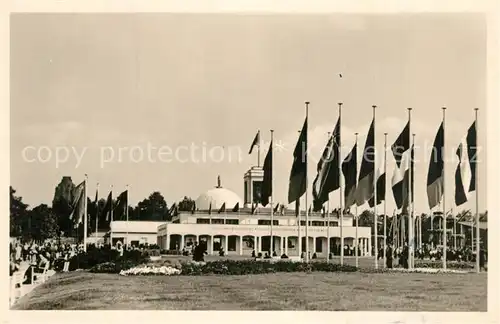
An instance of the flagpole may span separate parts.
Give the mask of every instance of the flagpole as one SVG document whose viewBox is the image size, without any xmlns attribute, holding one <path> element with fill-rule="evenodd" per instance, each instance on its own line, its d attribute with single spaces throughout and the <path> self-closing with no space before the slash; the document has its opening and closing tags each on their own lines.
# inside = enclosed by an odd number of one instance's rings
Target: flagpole
<svg viewBox="0 0 500 324">
<path fill-rule="evenodd" d="M 302 258 L 301 259 L 302 251 L 302 245 L 301 226 L 301 220 L 300 201 L 300 196 L 298 199 L 298 203 L 296 202 L 297 211 L 298 215 L 298 243 L 298 254 L 300 261 Z M 298 131 L 299 135 L 299 139 L 300 138 L 301 130 Z"/>
<path fill-rule="evenodd" d="M 411 188 L 411 192 L 412 194 L 410 198 L 411 200 L 411 218 L 412 222 L 411 226 L 412 230 L 412 239 L 411 243 L 412 247 L 411 267 L 413 268 L 414 267 L 415 259 L 415 252 L 416 248 L 415 237 L 418 237 L 415 227 L 416 227 L 415 212 L 414 205 L 415 207 L 414 195 L 415 197 L 414 190 L 414 179 L 412 178 L 412 174 L 414 174 L 414 163 L 412 153 L 414 153 L 413 148 L 414 148 L 415 138 L 416 134 L 414 132 L 412 135 L 412 144 L 410 152 L 410 172 Z"/>
<path fill-rule="evenodd" d="M 340 259 L 340 264 L 343 265 L 344 261 L 344 247 L 343 224 L 343 195 L 342 176 L 340 170 L 342 170 L 341 163 L 342 163 L 340 155 L 341 149 L 341 114 L 342 102 L 338 103 L 339 118 L 339 122 L 338 147 L 338 152 L 339 154 L 338 159 L 339 179 L 338 177 L 339 185 L 339 200 L 340 208 L 339 212 L 340 222 L 340 240 L 341 244 Z"/>
<path fill-rule="evenodd" d="M 260 161 L 261 149 L 261 145 L 260 130 L 258 130 L 258 140 L 259 138 L 258 145 L 258 161 L 257 166 L 260 167 Z"/>
<path fill-rule="evenodd" d="M 130 246 L 129 245 L 129 239 L 128 234 L 129 234 L 128 230 L 129 226 L 129 210 L 128 206 L 129 190 L 129 186 L 128 184 L 126 185 L 127 197 L 125 206 L 126 210 L 126 247 Z"/>
<path fill-rule="evenodd" d="M 327 262 L 329 262 L 330 258 L 330 205 L 329 196 L 328 194 L 327 207 L 327 211 L 326 209 L 327 215 Z M 330 132 L 328 132 L 328 143 L 330 140 Z M 334 152 L 330 152 L 331 155 Z"/>
<path fill-rule="evenodd" d="M 445 145 L 443 145 L 442 152 L 442 159 L 444 160 L 443 167 L 443 199 L 442 197 L 443 205 L 442 203 L 443 211 L 443 269 L 446 270 L 447 248 L 447 234 L 446 211 L 446 185 L 445 178 L 446 172 L 445 149 Z M 446 131 L 445 122 L 445 115 L 446 107 L 442 107 L 443 115 L 443 143 L 447 143 L 445 141 L 445 129 Z"/>
<path fill-rule="evenodd" d="M 476 141 L 475 145 L 476 147 L 476 154 L 474 163 L 475 165 L 475 179 L 476 207 L 476 235 L 476 270 L 478 274 L 480 270 L 480 235 L 479 204 L 479 195 L 478 174 L 479 176 L 477 159 L 478 127 L 478 108 L 474 108 L 475 114 Z"/>
<path fill-rule="evenodd" d="M 307 164 L 308 155 L 306 151 L 306 156 L 305 167 L 306 165 L 305 172 L 306 186 L 305 195 L 306 217 L 306 225 L 305 229 L 306 243 L 306 262 L 309 262 L 309 239 L 308 235 L 309 219 L 308 198 L 308 163 Z M 308 120 L 308 107 L 310 103 L 311 102 L 305 101 L 306 107 L 306 120 Z M 306 135 L 308 131 L 308 124 L 307 122 L 306 129 Z M 304 144 L 302 144 L 302 148 L 304 148 Z M 306 142 L 306 148 L 307 146 L 308 142 L 307 144 Z M 302 153 L 302 159 L 303 157 L 304 153 L 303 155 Z"/>
<path fill-rule="evenodd" d="M 113 185 L 111 185 L 111 191 L 110 214 L 110 245 L 112 248 L 113 244 L 113 232 L 111 226 L 111 225 L 113 221 L 113 211 L 114 207 L 113 200 L 113 195 L 112 193 L 113 189 Z"/>
<path fill-rule="evenodd" d="M 96 230 L 95 234 L 96 238 L 96 246 L 97 246 L 98 228 L 99 211 L 98 207 L 99 207 L 98 193 L 99 187 L 99 183 L 97 183 L 96 192 L 96 226 Z"/>
<path fill-rule="evenodd" d="M 453 208 L 452 210 L 453 224 L 453 230 L 454 246 L 454 250 L 458 249 L 457 248 L 457 239 L 456 222 L 456 218 L 453 212 Z"/>
<path fill-rule="evenodd" d="M 88 176 L 89 175 L 85 174 L 84 193 L 84 234 L 83 238 L 84 250 L 85 253 L 87 250 L 87 220 L 88 216 L 87 213 L 87 190 Z"/>
<path fill-rule="evenodd" d="M 383 245 L 384 247 L 383 252 L 384 268 L 386 267 L 386 263 L 387 237 L 387 214 L 386 216 L 387 200 L 385 196 L 384 198 L 384 218 L 383 222 L 384 230 L 384 238 Z M 387 167 L 387 138 L 388 132 L 384 133 L 384 175 L 387 179 L 387 173 L 386 175 Z M 375 197 L 375 205 L 377 202 L 377 197 Z M 386 184 L 384 183 L 385 187 L 386 187 Z M 385 190 L 386 188 L 384 188 L 384 192 Z"/>
<path fill-rule="evenodd" d="M 355 204 L 355 215 L 356 219 L 355 224 L 356 247 L 355 248 L 355 257 L 356 267 L 360 266 L 359 265 L 359 238 L 358 233 L 359 221 L 358 206 L 356 201 Z M 357 155 L 357 150 L 358 134 L 356 131 L 355 136 L 355 137 L 356 155 Z M 358 176 L 356 176 L 356 189 L 358 185 Z M 356 166 L 355 165 L 357 171 L 357 164 Z M 357 162 L 357 156 L 356 157 L 355 156 Z"/>
<path fill-rule="evenodd" d="M 271 255 L 270 256 L 272 257 L 274 253 L 274 247 L 273 226 L 274 216 L 273 195 L 273 179 L 272 175 L 273 165 L 273 159 L 271 159 L 271 195 L 270 199 L 271 209 L 271 218 L 270 235 L 271 245 L 270 243 L 271 252 L 270 250 Z M 270 130 L 271 136 L 271 144 L 270 148 L 271 152 L 270 153 L 272 158 L 273 142 L 273 138 L 274 130 Z M 259 144 L 259 148 L 260 150 L 260 146 Z"/>
<path fill-rule="evenodd" d="M 373 168 L 374 175 L 373 179 L 374 195 L 374 244 L 375 264 L 375 269 L 378 269 L 378 227 L 377 204 L 377 184 L 376 169 L 377 171 L 376 161 L 375 142 L 376 144 L 375 127 L 375 117 L 376 105 L 372 105 L 373 110 L 373 114 L 374 136 L 374 141 L 373 153 L 374 170 Z"/>
<path fill-rule="evenodd" d="M 413 146 L 412 139 L 410 136 L 409 141 L 410 152 L 409 175 L 408 201 L 408 253 L 408 263 L 409 269 L 413 269 L 413 226 L 414 228 L 413 219 L 413 212 L 412 214 L 413 207 L 412 192 L 413 194 L 412 171 L 413 162 L 412 159 L 412 154 Z M 411 114 L 412 108 L 408 108 L 408 114 L 409 134 L 411 134 Z"/>
</svg>

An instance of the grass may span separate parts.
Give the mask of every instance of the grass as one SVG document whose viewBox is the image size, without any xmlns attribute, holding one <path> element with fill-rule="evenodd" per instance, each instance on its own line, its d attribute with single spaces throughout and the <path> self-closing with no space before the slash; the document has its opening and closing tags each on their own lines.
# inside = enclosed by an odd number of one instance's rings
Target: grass
<svg viewBox="0 0 500 324">
<path fill-rule="evenodd" d="M 13 308 L 17 310 L 169 310 L 313 310 L 344 311 L 487 311 L 487 274 L 419 274 L 389 273 L 379 274 L 357 273 L 285 273 L 244 276 L 223 276 L 175 277 L 157 276 L 127 277 L 111 274 L 94 274 L 81 271 L 54 275 L 49 281 L 22 298 Z"/>
</svg>

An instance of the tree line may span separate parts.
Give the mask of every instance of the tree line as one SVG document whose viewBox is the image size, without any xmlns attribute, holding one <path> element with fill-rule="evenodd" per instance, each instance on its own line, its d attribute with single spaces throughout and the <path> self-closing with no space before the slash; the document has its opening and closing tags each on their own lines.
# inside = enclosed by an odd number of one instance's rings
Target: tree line
<svg viewBox="0 0 500 324">
<path fill-rule="evenodd" d="M 41 241 L 49 238 L 62 237 L 83 237 L 83 224 L 75 224 L 75 220 L 71 217 L 73 196 L 75 186 L 70 177 L 64 177 L 56 187 L 51 207 L 43 203 L 32 208 L 23 202 L 22 197 L 17 195 L 15 189 L 10 185 L 10 236 L 23 238 L 28 241 L 34 240 Z M 128 206 L 128 220 L 133 221 L 170 221 L 174 214 L 162 194 L 158 191 L 154 191 L 146 198 L 141 201 L 135 206 Z M 96 232 L 96 226 L 98 231 L 108 231 L 110 227 L 110 221 L 109 216 L 103 213 L 107 198 L 99 198 L 96 205 L 95 197 L 87 196 L 87 213 L 88 217 L 87 230 L 89 235 Z M 187 196 L 182 201 L 175 203 L 175 211 L 191 211 L 195 202 Z M 125 215 L 117 213 L 113 220 L 126 220 Z M 116 198 L 111 205 L 115 206 Z M 92 194 L 87 191 L 87 195 Z"/>
</svg>

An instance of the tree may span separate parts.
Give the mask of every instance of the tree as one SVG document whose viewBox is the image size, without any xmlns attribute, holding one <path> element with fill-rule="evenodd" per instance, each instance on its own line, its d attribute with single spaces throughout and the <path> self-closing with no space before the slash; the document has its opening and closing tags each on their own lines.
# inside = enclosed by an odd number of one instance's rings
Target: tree
<svg viewBox="0 0 500 324">
<path fill-rule="evenodd" d="M 18 237 L 22 235 L 25 224 L 28 219 L 27 215 L 27 211 L 28 205 L 22 202 L 22 197 L 15 196 L 16 190 L 10 185 L 10 237 Z"/>
<path fill-rule="evenodd" d="M 148 198 L 138 203 L 136 214 L 137 214 L 138 219 L 142 220 L 159 221 L 163 221 L 168 219 L 168 213 L 167 204 L 164 198 L 160 192 L 154 191 L 156 192 L 151 193 Z"/>
<path fill-rule="evenodd" d="M 55 214 L 57 219 L 59 228 L 65 233 L 70 235 L 74 233 L 73 222 L 69 218 L 71 211 L 71 204 L 73 197 L 73 193 L 75 186 L 72 181 L 71 177 L 63 177 L 60 183 L 56 186 L 55 191 L 54 197 L 52 203 L 52 210 Z"/>
<path fill-rule="evenodd" d="M 58 221 L 57 217 L 50 207 L 45 204 L 40 204 L 28 212 L 31 224 L 30 235 L 32 239 L 43 241 L 50 238 L 55 238 L 59 236 L 59 230 Z"/>
<path fill-rule="evenodd" d="M 178 210 L 181 211 L 192 211 L 194 206 L 195 206 L 195 201 L 190 198 L 186 196 L 185 196 L 182 201 L 181 200 L 178 204 Z"/>
</svg>

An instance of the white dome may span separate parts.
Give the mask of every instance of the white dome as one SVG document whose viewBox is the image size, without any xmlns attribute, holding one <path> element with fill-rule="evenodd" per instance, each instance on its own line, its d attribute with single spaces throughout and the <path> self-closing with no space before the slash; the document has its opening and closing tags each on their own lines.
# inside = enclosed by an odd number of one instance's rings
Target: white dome
<svg viewBox="0 0 500 324">
<path fill-rule="evenodd" d="M 232 191 L 225 188 L 213 188 L 202 194 L 196 199 L 196 208 L 200 210 L 208 210 L 210 207 L 210 202 L 212 210 L 219 209 L 223 203 L 226 203 L 226 208 L 229 209 L 234 207 L 238 202 L 240 205 L 240 207 L 243 207 L 243 203 L 241 199 L 237 194 Z"/>
</svg>

